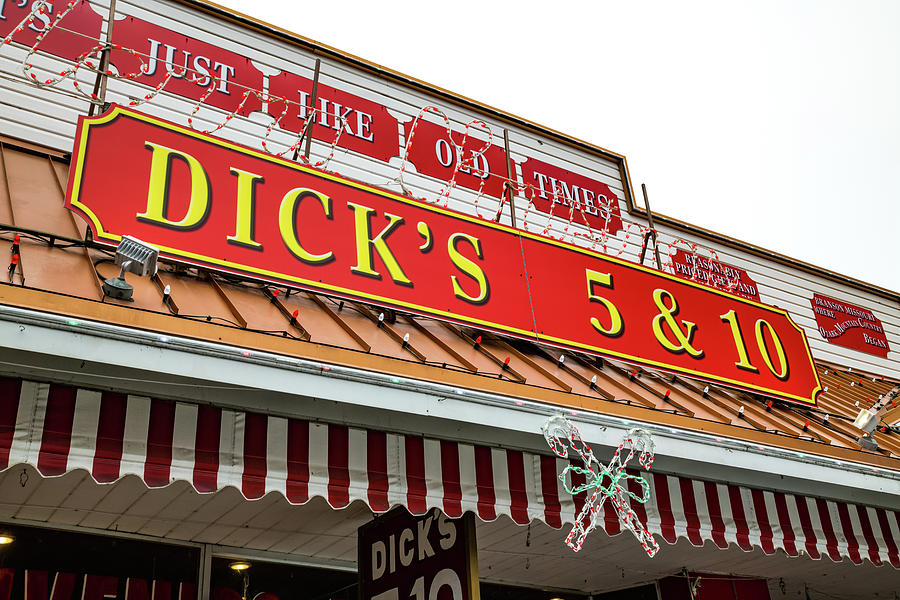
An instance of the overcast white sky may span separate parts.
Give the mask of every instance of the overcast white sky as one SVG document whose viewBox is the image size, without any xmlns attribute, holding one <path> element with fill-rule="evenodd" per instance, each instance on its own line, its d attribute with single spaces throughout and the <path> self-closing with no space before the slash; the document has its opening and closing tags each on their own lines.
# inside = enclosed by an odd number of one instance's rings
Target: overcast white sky
<svg viewBox="0 0 900 600">
<path fill-rule="evenodd" d="M 344 0 L 313 4 L 291 0 L 217 0 L 228 7 L 398 71 L 625 155 L 636 190 L 646 182 L 653 210 L 899 292 L 898 231 L 900 217 L 900 2 L 894 0 L 706 2 L 692 1 L 497 2 L 460 0 L 455 2 Z"/>
</svg>

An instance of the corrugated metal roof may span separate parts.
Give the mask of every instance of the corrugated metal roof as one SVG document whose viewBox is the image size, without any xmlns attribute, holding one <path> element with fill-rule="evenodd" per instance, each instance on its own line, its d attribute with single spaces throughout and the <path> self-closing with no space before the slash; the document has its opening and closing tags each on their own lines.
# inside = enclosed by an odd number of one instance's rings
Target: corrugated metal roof
<svg viewBox="0 0 900 600">
<path fill-rule="evenodd" d="M 109 251 L 83 243 L 86 226 L 63 206 L 68 166 L 63 158 L 6 141 L 0 144 L 0 248 L 10 248 L 17 233 L 20 237 L 18 265 L 3 276 L 3 302 L 50 306 L 55 310 L 89 315 L 131 326 L 170 331 L 203 338 L 226 339 L 222 327 L 241 332 L 241 343 L 299 355 L 326 356 L 370 369 L 403 372 L 434 381 L 452 380 L 460 385 L 600 412 L 624 414 L 648 421 L 668 423 L 789 448 L 805 447 L 813 453 L 880 462 L 900 459 L 900 434 L 888 430 L 874 434 L 882 450 L 875 454 L 861 450 L 856 442 L 861 431 L 851 424 L 861 408 L 867 408 L 899 383 L 873 373 L 863 373 L 828 363 L 816 366 L 826 391 L 819 397 L 819 409 L 805 409 L 686 378 L 477 331 L 456 325 L 302 291 L 283 289 L 163 262 L 156 278 L 129 277 L 135 289 L 133 301 L 125 302 L 102 297 L 101 280 L 118 274 Z M 46 294 L 28 294 L 24 290 L 40 290 L 54 294 L 52 303 Z M 164 303 L 163 290 L 170 285 L 171 295 Z M 900 413 L 891 410 L 893 422 Z"/>
</svg>

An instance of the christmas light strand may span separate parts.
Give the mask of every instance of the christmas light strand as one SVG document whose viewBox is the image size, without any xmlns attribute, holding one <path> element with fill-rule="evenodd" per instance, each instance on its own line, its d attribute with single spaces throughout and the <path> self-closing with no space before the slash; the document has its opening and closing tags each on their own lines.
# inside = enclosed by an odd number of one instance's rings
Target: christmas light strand
<svg viewBox="0 0 900 600">
<path fill-rule="evenodd" d="M 285 107 L 281 114 L 270 122 L 261 141 L 262 150 L 277 157 L 283 157 L 299 148 L 311 128 L 311 122 L 324 113 L 340 122 L 340 127 L 332 138 L 328 154 L 324 160 L 313 163 L 302 153 L 297 158 L 302 162 L 313 167 L 325 169 L 334 156 L 342 133 L 347 128 L 347 118 L 342 115 L 304 106 L 299 103 L 233 82 L 228 83 L 245 89 L 235 109 L 225 114 L 224 118 L 214 127 L 209 129 L 198 129 L 194 123 L 194 117 L 212 93 L 223 82 L 220 77 L 155 58 L 166 66 L 167 74 L 163 80 L 153 87 L 152 91 L 139 98 L 132 98 L 127 106 L 137 106 L 151 101 L 162 92 L 173 78 L 182 79 L 189 75 L 191 84 L 209 80 L 210 84 L 195 105 L 187 118 L 187 124 L 193 129 L 209 134 L 221 130 L 233 120 L 244 107 L 251 96 L 264 103 L 272 104 L 283 103 Z M 43 78 L 37 75 L 31 59 L 37 53 L 42 42 L 52 30 L 71 31 L 59 26 L 60 21 L 72 11 L 80 0 L 70 0 L 64 9 L 39 33 L 22 62 L 22 71 L 26 81 L 40 88 L 53 87 L 71 78 L 75 89 L 88 100 L 98 102 L 100 97 L 95 93 L 85 91 L 77 80 L 77 74 L 83 68 L 97 74 L 102 74 L 113 79 L 135 81 L 149 72 L 149 55 L 118 44 L 102 42 L 78 32 L 72 32 L 98 42 L 94 46 L 77 57 L 70 66 L 54 75 Z M 274 128 L 282 129 L 280 124 L 292 105 L 296 105 L 298 110 L 307 109 L 310 114 L 292 145 L 281 152 L 271 152 L 268 141 Z M 104 52 L 115 51 L 128 53 L 140 62 L 139 70 L 123 75 L 113 68 L 101 69 L 93 60 L 100 60 Z M 45 0 L 39 0 L 32 5 L 32 9 L 2 41 L 0 47 L 13 43 L 15 35 L 34 23 L 37 16 L 52 12 L 52 6 Z"/>
<path fill-rule="evenodd" d="M 187 117 L 187 126 L 207 134 L 217 133 L 235 120 L 251 97 L 269 106 L 282 104 L 284 108 L 277 116 L 272 114 L 260 141 L 261 148 L 268 154 L 281 158 L 293 153 L 291 158 L 309 166 L 325 170 L 335 155 L 343 132 L 347 127 L 347 117 L 312 107 L 231 81 L 228 84 L 245 89 L 234 109 L 228 112 L 211 128 L 201 129 L 196 126 L 195 117 L 222 81 L 221 77 L 156 58 L 167 70 L 166 76 L 156 86 L 140 83 L 139 78 L 148 73 L 150 55 L 114 43 L 104 42 L 60 26 L 60 22 L 75 9 L 80 0 L 70 0 L 48 25 L 38 34 L 22 62 L 22 73 L 27 82 L 40 88 L 55 87 L 69 78 L 78 93 L 90 102 L 99 103 L 98 94 L 84 89 L 77 79 L 78 71 L 85 70 L 111 78 L 147 85 L 153 89 L 139 97 L 132 97 L 126 105 L 134 107 L 150 102 L 164 91 L 171 80 L 187 78 L 192 83 L 209 80 L 209 84 Z M 489 125 L 476 118 L 465 124 L 461 140 L 456 142 L 449 117 L 435 106 L 426 106 L 416 115 L 403 152 L 398 181 L 404 194 L 413 196 L 404 179 L 418 123 L 428 112 L 442 118 L 447 138 L 457 154 L 453 171 L 433 202 L 446 207 L 458 184 L 459 172 L 469 172 L 480 180 L 473 202 L 475 213 L 480 218 L 498 222 L 511 194 L 526 198 L 521 228 L 528 232 L 533 225 L 541 235 L 575 243 L 582 239 L 594 250 L 618 257 L 626 252 L 633 236 L 644 237 L 651 229 L 621 217 L 624 235 L 611 235 L 608 230 L 613 208 L 610 199 L 600 209 L 604 222 L 603 228 L 591 227 L 581 201 L 568 201 L 557 183 L 549 193 L 550 209 L 546 212 L 538 210 L 534 202 L 538 191 L 532 184 L 520 185 L 518 181 L 480 168 L 481 161 L 488 165 L 486 153 L 493 144 L 493 134 Z M 40 77 L 32 60 L 49 33 L 56 29 L 79 35 L 98 42 L 72 61 L 72 65 L 49 76 Z M 341 123 L 330 142 L 327 157 L 314 163 L 299 150 L 317 120 L 325 114 Z M 270 147 L 273 129 L 294 134 L 280 125 L 293 106 L 309 114 L 290 146 L 277 152 Z M 36 0 L 29 12 L 0 43 L 0 49 L 14 41 L 14 37 L 36 22 L 37 17 L 52 13 L 52 5 L 46 0 Z M 496 214 L 488 218 L 482 212 L 485 182 L 490 175 L 502 180 L 503 192 Z M 126 52 L 141 63 L 137 71 L 121 74 L 113 66 L 100 71 L 103 53 Z M 718 255 L 714 250 L 680 239 L 669 243 L 665 269 L 675 273 L 673 258 L 679 247 L 685 247 L 696 259 L 701 249 L 719 263 Z M 702 280 L 695 260 L 691 279 L 731 292 L 739 285 L 738 279 L 730 277 L 724 287 L 718 280 Z M 484 132 L 489 139 L 466 156 L 464 149 L 473 128 Z M 565 216 L 556 214 L 557 204 L 569 207 Z M 533 222 L 532 212 L 541 212 L 543 224 Z M 562 221 L 561 233 L 554 233 L 555 220 Z"/>
<path fill-rule="evenodd" d="M 573 242 L 577 241 L 579 236 L 584 237 L 590 240 L 590 249 L 595 250 L 598 243 L 602 244 L 605 253 L 608 253 L 606 243 L 609 237 L 609 224 L 612 218 L 612 210 L 611 201 L 606 197 L 605 205 L 600 207 L 600 212 L 605 215 L 603 227 L 599 229 L 600 237 L 594 235 L 594 229 L 589 222 L 583 206 L 580 200 L 568 201 L 569 207 L 567 220 L 561 234 L 557 239 L 564 242 L 567 235 L 571 235 Z M 555 207 L 558 203 L 565 205 L 567 201 L 562 191 L 562 182 L 556 182 L 553 187 L 550 209 L 547 214 L 547 222 L 541 234 L 546 236 L 553 237 L 549 232 Z M 523 222 L 527 228 L 527 215 L 530 208 L 534 206 L 535 187 L 529 184 L 526 188 L 526 198 L 530 201 L 527 205 Z M 570 227 L 575 223 L 575 214 L 580 216 L 583 223 L 576 224 L 583 225 L 587 230 L 587 234 L 576 231 L 569 232 Z M 627 240 L 619 254 L 620 256 L 627 247 Z"/>
<path fill-rule="evenodd" d="M 291 146 L 280 152 L 274 153 L 269 150 L 268 145 L 269 136 L 276 126 L 283 131 L 287 130 L 280 127 L 281 120 L 287 115 L 290 105 L 294 103 L 282 97 L 276 97 L 266 96 L 265 101 L 261 95 L 260 99 L 270 106 L 274 103 L 283 102 L 285 107 L 278 117 L 274 117 L 267 127 L 261 144 L 265 152 L 280 158 L 285 156 L 289 153 L 295 153 L 297 158 L 302 162 L 313 167 L 325 169 L 334 156 L 341 137 L 347 126 L 347 117 L 336 113 L 329 113 L 313 107 L 308 108 L 308 115 L 304 122 L 304 124 Z M 306 155 L 298 150 L 307 136 L 311 135 L 312 128 L 322 114 L 336 118 L 340 122 L 340 126 L 330 142 L 329 153 L 325 159 L 312 163 Z"/>
<path fill-rule="evenodd" d="M 36 53 L 38 48 L 43 40 L 58 24 L 62 19 L 72 11 L 79 0 L 70 0 L 63 11 L 59 12 L 54 20 L 37 35 L 34 43 L 29 50 L 22 62 L 22 71 L 26 80 L 40 87 L 53 85 L 66 78 L 73 72 L 68 69 L 61 72 L 56 76 L 40 81 L 33 71 L 33 65 L 29 62 Z M 52 6 L 45 0 L 37 0 L 33 4 L 30 12 L 10 32 L 2 41 L 2 47 L 12 43 L 14 35 L 23 32 L 26 27 L 33 25 L 37 16 L 52 12 Z"/>
<path fill-rule="evenodd" d="M 625 239 L 618 250 L 610 250 L 610 239 L 616 239 L 609 233 L 609 225 L 613 217 L 613 203 L 609 198 L 605 199 L 599 208 L 599 212 L 602 216 L 603 224 L 602 228 L 595 228 L 590 225 L 585 208 L 580 200 L 570 201 L 562 191 L 562 185 L 559 181 L 549 190 L 539 190 L 532 184 L 519 185 L 518 181 L 497 175 L 503 182 L 504 190 L 510 189 L 514 195 L 525 198 L 527 202 L 523 210 L 522 229 L 530 232 L 529 217 L 535 211 L 545 217 L 543 225 L 538 224 L 538 234 L 565 242 L 569 237 L 574 244 L 580 237 L 590 242 L 590 250 L 596 250 L 599 244 L 604 253 L 620 256 L 627 250 L 630 236 L 630 229 L 638 227 L 642 234 L 650 229 L 618 216 L 626 231 Z M 535 199 L 539 193 L 546 194 L 549 192 L 550 209 L 545 212 L 537 208 Z M 495 217 L 491 220 L 497 223 L 508 200 L 505 193 Z M 566 218 L 556 216 L 556 205 L 569 206 Z M 553 232 L 554 217 L 565 222 L 559 235 Z M 572 226 L 584 227 L 587 233 L 579 231 Z"/>
<path fill-rule="evenodd" d="M 39 78 L 35 72 L 35 67 L 30 61 L 47 35 L 56 28 L 74 33 L 59 26 L 60 21 L 72 11 L 80 0 L 70 0 L 63 11 L 59 12 L 53 22 L 45 26 L 35 39 L 22 63 L 22 71 L 26 81 L 40 88 L 55 86 L 62 81 L 71 78 L 75 89 L 83 96 L 92 101 L 99 101 L 96 93 L 84 91 L 77 80 L 77 74 L 84 65 L 94 73 L 100 73 L 100 66 L 95 66 L 91 59 L 102 61 L 103 52 L 110 52 L 114 49 L 130 53 L 143 63 L 139 71 L 122 75 L 108 68 L 102 71 L 105 75 L 120 79 L 134 80 L 146 71 L 146 64 L 135 51 L 116 44 L 101 42 L 79 55 L 74 61 L 73 65 L 45 79 Z M 2 46 L 12 43 L 14 35 L 23 31 L 28 26 L 33 25 L 35 18 L 52 10 L 52 6 L 44 0 L 39 0 L 33 4 L 30 13 L 3 39 Z M 156 96 L 174 74 L 174 70 L 170 70 L 168 77 L 156 87 L 154 91 L 140 99 L 131 101 L 128 105 L 135 106 L 150 100 Z"/>
<path fill-rule="evenodd" d="M 589 446 L 582 438 L 577 428 L 563 416 L 552 416 L 542 427 L 543 434 L 552 451 L 561 458 L 568 458 L 571 450 L 583 461 L 583 467 L 567 465 L 559 476 L 567 493 L 574 495 L 581 493 L 587 494 L 584 504 L 565 542 L 573 551 L 580 551 L 586 537 L 599 523 L 603 504 L 609 499 L 615 509 L 623 526 L 634 534 L 647 554 L 653 558 L 660 547 L 630 505 L 630 500 L 645 504 L 650 498 L 650 485 L 644 478 L 626 473 L 627 465 L 637 452 L 639 464 L 649 470 L 653 462 L 655 445 L 649 433 L 645 430 L 638 428 L 631 429 L 617 448 L 609 464 L 605 467 L 597 460 Z M 627 486 L 633 480 L 642 490 L 640 496 L 628 490 Z M 577 485 L 572 482 L 575 474 L 585 477 L 585 483 Z"/>
<path fill-rule="evenodd" d="M 482 120 L 474 119 L 466 123 L 461 141 L 457 143 L 453 138 L 453 132 L 451 122 L 444 112 L 434 106 L 430 105 L 421 109 L 416 116 L 406 140 L 398 176 L 396 179 L 405 195 L 412 197 L 413 193 L 407 188 L 404 177 L 408 163 L 409 152 L 413 145 L 419 122 L 428 113 L 435 114 L 443 120 L 447 139 L 454 149 L 454 165 L 451 175 L 438 195 L 432 202 L 436 204 L 442 201 L 442 205 L 445 209 L 449 203 L 450 195 L 457 186 L 456 178 L 461 169 L 467 166 L 475 177 L 479 178 L 480 182 L 474 204 L 477 216 L 485 218 L 480 212 L 478 205 L 479 200 L 483 197 L 483 191 L 486 179 L 491 174 L 478 167 L 478 158 L 483 158 L 486 165 L 488 159 L 483 155 L 493 144 L 493 134 L 489 125 Z M 488 138 L 479 149 L 472 151 L 469 158 L 465 157 L 464 150 L 470 134 L 470 129 L 474 127 L 479 128 L 487 134 Z M 430 201 L 425 197 L 420 197 L 424 201 Z"/>
<path fill-rule="evenodd" d="M 722 264 L 717 253 L 714 249 L 702 246 L 681 238 L 669 242 L 661 242 L 660 247 L 669 247 L 664 252 L 668 260 L 664 262 L 664 267 L 669 269 L 672 273 L 676 273 L 674 258 L 680 248 L 686 249 L 692 256 L 690 267 L 691 271 L 689 279 L 730 293 L 737 289 L 740 283 L 740 276 L 735 269 L 729 269 L 735 276 L 729 275 L 727 270 L 723 270 L 722 276 L 727 283 L 721 285 L 716 278 L 702 278 L 699 274 L 703 271 L 697 266 L 701 251 L 707 254 L 707 258 L 715 263 Z"/>
</svg>

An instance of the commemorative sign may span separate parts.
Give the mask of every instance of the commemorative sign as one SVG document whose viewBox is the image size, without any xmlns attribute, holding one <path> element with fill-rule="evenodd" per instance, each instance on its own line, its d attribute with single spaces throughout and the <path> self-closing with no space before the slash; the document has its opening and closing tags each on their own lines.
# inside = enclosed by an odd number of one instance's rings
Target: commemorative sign
<svg viewBox="0 0 900 600">
<path fill-rule="evenodd" d="M 882 323 L 871 310 L 815 293 L 811 301 L 820 335 L 830 343 L 886 358 L 890 348 Z"/>
<path fill-rule="evenodd" d="M 624 360 L 805 404 L 813 404 L 820 387 L 804 333 L 783 310 L 738 297 L 643 266 L 412 199 L 288 161 L 115 105 L 107 114 L 79 120 L 67 194 L 67 206 L 85 218 L 96 240 L 116 245 L 127 234 L 158 246 L 163 256 L 199 266 L 393 308 L 566 348 Z"/>
<path fill-rule="evenodd" d="M 451 520 L 436 508 L 421 516 L 414 517 L 403 507 L 399 507 L 358 529 L 359 600 L 480 600 L 473 512 L 469 512 L 461 518 Z"/>
</svg>

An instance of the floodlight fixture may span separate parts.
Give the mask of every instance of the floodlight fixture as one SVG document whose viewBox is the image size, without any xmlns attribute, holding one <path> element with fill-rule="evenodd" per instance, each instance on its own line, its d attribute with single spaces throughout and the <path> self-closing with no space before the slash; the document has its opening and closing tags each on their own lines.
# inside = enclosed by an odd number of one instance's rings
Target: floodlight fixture
<svg viewBox="0 0 900 600">
<path fill-rule="evenodd" d="M 875 412 L 869 409 L 861 409 L 853 424 L 860 429 L 867 433 L 872 432 L 875 428 L 877 423 L 876 414 Z"/>
<path fill-rule="evenodd" d="M 878 444 L 874 437 L 874 432 L 882 415 L 889 409 L 888 402 L 892 407 L 894 404 L 894 400 L 900 393 L 900 386 L 897 386 L 887 393 L 879 397 L 879 399 L 870 409 L 862 408 L 852 424 L 862 430 L 865 433 L 856 440 L 862 449 L 877 451 L 879 448 Z"/>
<path fill-rule="evenodd" d="M 126 235 L 122 237 L 116 251 L 115 263 L 123 267 L 123 270 L 134 273 L 140 276 L 153 275 L 157 273 L 157 261 L 159 252 L 158 248 L 131 236 Z"/>
<path fill-rule="evenodd" d="M 878 421 L 877 412 L 870 409 L 862 408 L 853 423 L 853 424 L 865 433 L 856 440 L 861 448 L 872 451 L 877 451 L 879 447 L 873 435 L 875 429 Z"/>
<path fill-rule="evenodd" d="M 119 275 L 115 278 L 106 279 L 102 286 L 104 294 L 113 298 L 125 300 L 131 300 L 133 293 L 133 286 L 125 281 L 125 275 L 126 271 L 142 276 L 148 275 L 152 276 L 156 274 L 159 250 L 155 247 L 131 236 L 125 235 L 121 240 L 116 250 L 115 264 L 121 267 Z"/>
</svg>

